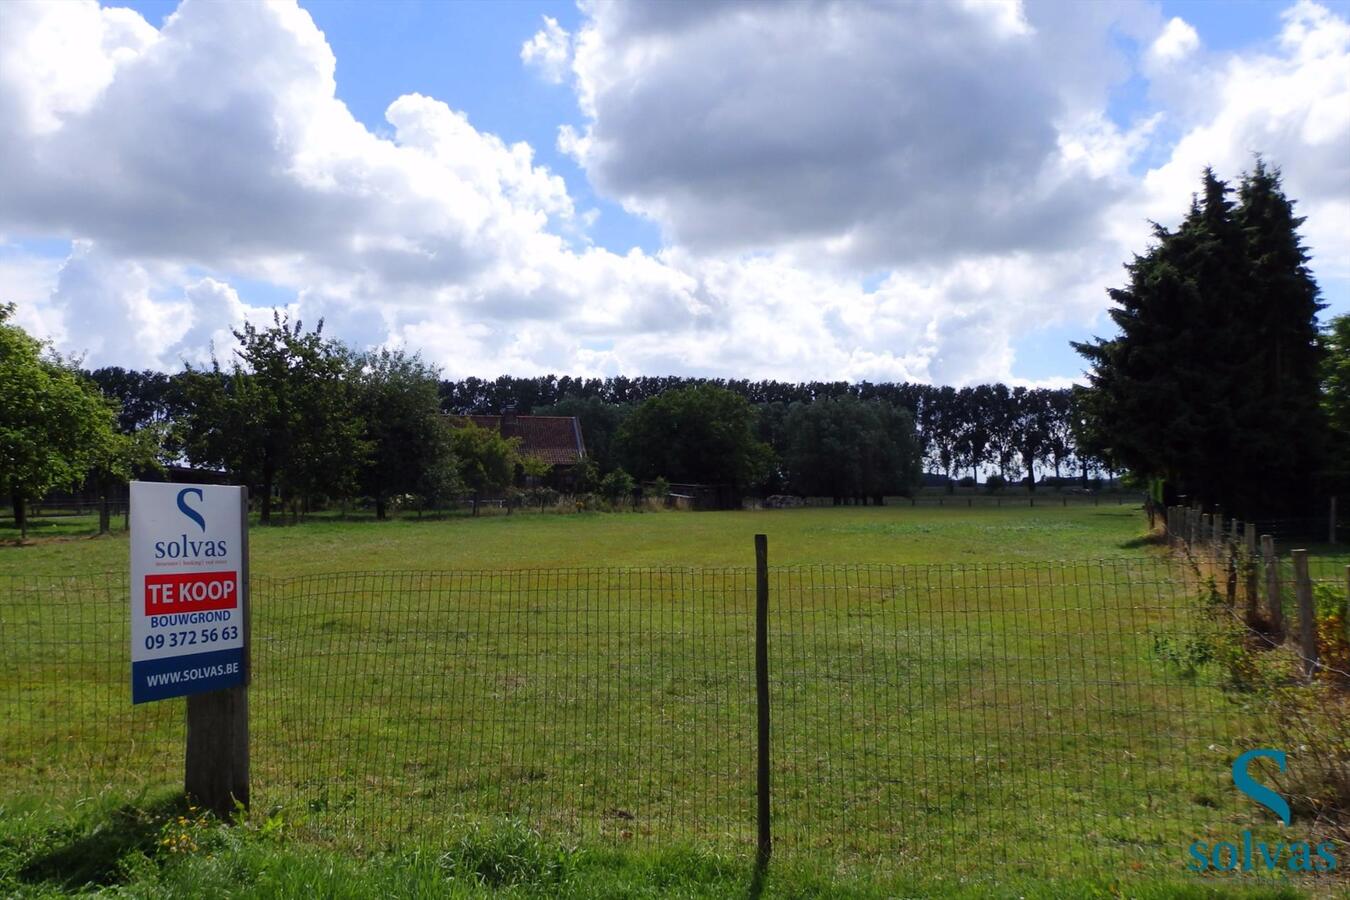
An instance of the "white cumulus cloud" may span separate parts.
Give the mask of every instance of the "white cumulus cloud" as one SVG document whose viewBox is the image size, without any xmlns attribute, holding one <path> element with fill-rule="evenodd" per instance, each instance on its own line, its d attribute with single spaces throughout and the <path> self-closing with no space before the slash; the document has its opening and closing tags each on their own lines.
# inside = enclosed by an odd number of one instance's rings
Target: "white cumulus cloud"
<svg viewBox="0 0 1350 900">
<path fill-rule="evenodd" d="M 1012 377 L 1019 339 L 1043 327 L 1100 321 L 1106 286 L 1121 281 L 1120 264 L 1147 240 L 1147 219 L 1180 215 L 1205 163 L 1233 176 L 1260 150 L 1285 169 L 1289 191 L 1300 200 L 1318 274 L 1350 273 L 1350 25 L 1309 0 L 1290 6 L 1276 40 L 1251 52 L 1216 54 L 1147 5 L 1127 4 L 983 3 L 874 5 L 838 2 L 588 3 L 575 36 L 551 20 L 520 48 L 523 63 L 575 88 L 581 119 L 558 136 L 599 193 L 658 223 L 666 240 L 657 252 L 615 252 L 576 238 L 587 226 L 564 179 L 539 162 L 533 148 L 483 131 L 445 99 L 415 93 L 391 98 L 378 134 L 357 121 L 336 93 L 334 53 L 307 13 L 293 2 L 223 3 L 187 0 L 157 30 L 133 12 L 76 1 L 0 4 L 0 298 L 20 300 L 20 321 L 92 363 L 172 368 L 226 348 L 230 329 L 271 311 L 247 305 L 245 285 L 266 285 L 268 301 L 360 347 L 399 345 L 418 349 L 453 376 L 569 372 L 584 374 L 686 373 L 744 377 L 908 379 L 963 383 Z M 1148 100 L 1127 120 L 1108 114 L 1111 90 L 1133 76 L 1150 78 Z M 25 239 L 70 241 L 65 261 L 22 253 Z M 1145 48 L 1132 56 L 1117 45 L 1124 32 Z"/>
<path fill-rule="evenodd" d="M 544 79 L 555 84 L 560 83 L 565 77 L 571 61 L 571 36 L 553 17 L 543 16 L 544 27 L 521 47 L 520 56 L 523 63 L 537 68 Z"/>
</svg>

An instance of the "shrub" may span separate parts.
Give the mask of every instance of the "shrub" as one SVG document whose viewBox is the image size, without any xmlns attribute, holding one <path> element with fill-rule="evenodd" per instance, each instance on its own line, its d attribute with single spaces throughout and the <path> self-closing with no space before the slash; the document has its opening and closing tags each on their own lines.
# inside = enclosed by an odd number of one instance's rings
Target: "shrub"
<svg viewBox="0 0 1350 900">
<path fill-rule="evenodd" d="M 618 505 L 629 499 L 633 495 L 636 485 L 634 479 L 621 468 L 617 468 L 602 478 L 599 487 L 599 493 L 613 505 Z"/>
<path fill-rule="evenodd" d="M 989 476 L 986 481 L 986 488 L 989 493 L 995 493 L 1000 491 L 1006 486 L 1007 480 L 1001 475 L 995 474 Z"/>
</svg>

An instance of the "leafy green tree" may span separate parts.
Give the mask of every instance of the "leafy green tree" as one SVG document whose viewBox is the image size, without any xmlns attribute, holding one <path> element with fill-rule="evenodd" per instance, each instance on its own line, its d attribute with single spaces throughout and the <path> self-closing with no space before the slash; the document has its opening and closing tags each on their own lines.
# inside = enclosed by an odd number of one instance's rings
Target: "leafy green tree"
<svg viewBox="0 0 1350 900">
<path fill-rule="evenodd" d="M 115 488 L 149 472 L 162 472 L 164 467 L 165 441 L 169 426 L 166 421 L 147 423 L 129 434 L 112 428 L 96 442 L 91 455 L 88 483 L 93 486 L 100 500 L 99 517 L 99 534 L 110 532 L 111 518 L 111 498 Z"/>
<path fill-rule="evenodd" d="M 75 369 L 47 352 L 43 344 L 9 322 L 15 309 L 14 304 L 0 304 L 0 489 L 10 498 L 21 537 L 27 537 L 27 506 L 57 486 L 75 487 L 82 480 L 103 449 L 113 441 L 114 410 Z"/>
<path fill-rule="evenodd" d="M 965 426 L 960 433 L 961 448 L 957 454 L 971 470 L 974 482 L 978 482 L 979 469 L 989 462 L 991 448 L 994 438 L 992 430 L 995 420 L 996 405 L 999 399 L 991 385 L 979 385 L 971 388 L 964 388 L 957 392 L 958 405 L 965 420 Z"/>
<path fill-rule="evenodd" d="M 1155 225 L 1153 247 L 1127 265 L 1129 285 L 1109 292 L 1117 307 L 1110 312 L 1120 335 L 1074 346 L 1094 367 L 1088 379 L 1094 397 L 1081 408 L 1095 419 L 1089 430 L 1105 459 L 1126 466 L 1135 477 L 1163 479 L 1176 492 L 1240 515 L 1253 516 L 1296 506 L 1307 498 L 1312 476 L 1320 467 L 1324 426 L 1317 403 L 1317 381 L 1320 371 L 1316 324 L 1317 288 L 1308 271 L 1290 201 L 1281 192 L 1278 172 L 1260 164 L 1243 177 L 1236 208 L 1227 185 L 1206 169 L 1201 192 L 1175 232 Z"/>
<path fill-rule="evenodd" d="M 677 482 L 725 484 L 741 491 L 759 483 L 767 476 L 774 456 L 769 446 L 755 437 L 756 411 L 743 397 L 711 384 L 668 391 L 644 401 L 624 422 L 617 435 L 623 456 L 632 472 L 644 480 L 662 476 Z"/>
<path fill-rule="evenodd" d="M 621 468 L 616 468 L 602 478 L 599 487 L 599 493 L 613 505 L 617 506 L 625 503 L 632 498 L 637 485 L 632 477 Z"/>
<path fill-rule="evenodd" d="M 521 458 L 520 463 L 523 475 L 536 482 L 542 482 L 552 473 L 553 467 L 547 460 L 535 455 L 526 455 Z"/>
<path fill-rule="evenodd" d="M 794 491 L 800 494 L 831 497 L 837 505 L 845 499 L 874 499 L 878 504 L 886 494 L 909 494 L 918 483 L 921 461 L 909 411 L 878 401 L 865 402 L 847 397 L 792 405 L 784 425 L 789 440 L 782 460 Z"/>
<path fill-rule="evenodd" d="M 1056 481 L 1062 483 L 1064 467 L 1069 463 L 1073 456 L 1075 440 L 1072 425 L 1073 402 L 1071 389 L 1047 390 L 1045 394 L 1046 432 L 1046 458 L 1051 465 L 1055 474 Z"/>
<path fill-rule="evenodd" d="M 662 477 L 657 477 L 651 481 L 648 487 L 644 489 L 644 496 L 656 501 L 659 505 L 664 506 L 671 491 L 671 487 L 669 481 Z"/>
<path fill-rule="evenodd" d="M 459 478 L 473 494 L 473 515 L 478 516 L 481 501 L 491 494 L 500 494 L 509 489 L 513 483 L 519 458 L 519 438 L 505 438 L 496 430 L 479 427 L 470 420 L 465 419 L 451 429 L 451 449 L 459 465 Z"/>
<path fill-rule="evenodd" d="M 1050 447 L 1052 423 L 1048 396 L 1049 392 L 1041 389 L 1029 389 L 1018 387 L 1013 389 L 1011 396 L 1012 406 L 1012 441 L 1026 471 L 1028 491 L 1034 492 L 1036 487 L 1035 465 L 1046 458 Z"/>
<path fill-rule="evenodd" d="M 424 473 L 439 471 L 445 457 L 451 454 L 449 436 L 442 426 L 438 392 L 439 373 L 415 355 L 385 350 L 360 357 L 355 368 L 355 414 L 364 425 L 363 440 L 370 450 L 359 468 L 358 481 L 362 493 L 374 500 L 377 519 L 386 520 L 389 500 L 396 495 L 421 494 L 428 485 Z"/>
<path fill-rule="evenodd" d="M 103 367 L 89 372 L 88 376 L 105 396 L 118 403 L 117 428 L 121 433 L 130 435 L 145 427 L 170 420 L 173 414 L 173 399 L 172 380 L 168 374 L 151 370 L 138 371 L 115 367 Z"/>
<path fill-rule="evenodd" d="M 1333 445 L 1340 447 L 1350 447 L 1350 314 L 1344 314 L 1331 319 L 1323 338 L 1325 353 L 1323 368 L 1323 408 L 1331 430 Z M 1329 457 L 1330 475 L 1340 491 L 1350 488 L 1350 454 L 1342 452 Z"/>
<path fill-rule="evenodd" d="M 584 457 L 575 465 L 572 475 L 572 489 L 577 493 L 585 494 L 596 490 L 600 481 L 600 474 L 596 462 L 588 456 Z"/>
<path fill-rule="evenodd" d="M 320 498 L 351 496 L 370 445 L 363 439 L 364 424 L 357 413 L 355 363 L 341 343 L 322 337 L 322 320 L 315 331 L 305 331 L 300 320 L 292 325 L 287 318 L 275 313 L 273 326 L 262 330 L 249 323 L 234 334 L 240 345 L 228 372 L 216 361 L 208 372 L 190 370 L 182 377 L 188 410 L 184 427 L 185 450 L 195 463 L 223 468 L 255 489 L 260 499 L 260 519 L 270 523 L 274 494 L 284 502 L 302 504 L 307 509 Z"/>
<path fill-rule="evenodd" d="M 453 450 L 453 435 L 455 427 L 448 417 L 441 415 L 435 424 L 438 433 L 436 439 L 443 449 L 432 457 L 417 473 L 414 491 L 417 497 L 419 512 L 428 507 L 435 509 L 442 507 L 447 501 L 464 493 L 465 487 L 460 474 L 461 466 Z"/>
</svg>

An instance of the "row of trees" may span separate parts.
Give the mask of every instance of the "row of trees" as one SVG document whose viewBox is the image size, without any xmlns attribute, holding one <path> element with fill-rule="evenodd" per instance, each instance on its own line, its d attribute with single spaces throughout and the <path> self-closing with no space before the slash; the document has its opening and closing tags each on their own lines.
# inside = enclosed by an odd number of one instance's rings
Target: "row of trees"
<svg viewBox="0 0 1350 900">
<path fill-rule="evenodd" d="M 1072 389 L 1033 389 L 997 384 L 958 388 L 906 383 L 788 383 L 685 378 L 575 379 L 545 376 L 537 378 L 501 378 L 491 382 L 472 379 L 441 383 L 442 403 L 457 413 L 487 413 L 508 404 L 537 414 L 577 416 L 581 420 L 589 451 L 605 468 L 624 462 L 614 438 L 627 417 L 644 401 L 689 387 L 710 386 L 739 396 L 760 410 L 759 436 L 785 461 L 791 442 L 783 427 L 802 424 L 802 418 L 789 419 L 789 412 L 823 403 L 842 403 L 847 410 L 861 409 L 856 404 L 906 412 L 915 431 L 917 457 L 930 470 L 952 479 L 965 472 L 978 480 L 980 472 L 997 471 L 1007 482 L 1025 477 L 1034 491 L 1038 472 L 1053 472 L 1058 479 L 1074 473 L 1085 482 L 1090 474 L 1111 470 L 1111 458 L 1086 451 L 1079 392 Z M 550 398 L 561 386 L 576 392 L 553 404 L 529 406 L 530 398 Z M 772 470 L 768 476 L 773 483 L 785 487 L 788 480 Z"/>
<path fill-rule="evenodd" d="M 544 377 L 430 382 L 431 371 L 422 365 L 417 372 L 399 371 L 411 362 L 396 354 L 392 359 L 364 358 L 367 403 L 361 415 L 374 420 L 373 410 L 400 405 L 388 392 L 402 392 L 402 401 L 424 409 L 433 403 L 426 395 L 434 386 L 443 411 L 462 415 L 495 413 L 510 406 L 522 414 L 576 416 L 580 419 L 588 453 L 597 466 L 596 478 L 621 467 L 643 479 L 662 476 L 681 481 L 735 484 L 768 490 L 830 495 L 791 458 L 801 460 L 800 444 L 793 444 L 792 433 L 810 424 L 810 407 L 854 422 L 850 433 L 861 441 L 877 429 L 898 434 L 897 410 L 907 413 L 912 436 L 901 441 L 907 459 L 953 479 L 961 474 L 996 471 L 1008 482 L 1030 474 L 1029 484 L 1034 491 L 1039 470 L 1065 478 L 1072 472 L 1082 479 L 1108 468 L 1109 460 L 1080 451 L 1082 418 L 1075 391 L 984 385 L 958 389 L 906 383 L 788 383 L 685 378 L 587 379 Z M 109 395 L 122 399 L 122 426 L 128 429 L 154 421 L 183 419 L 201 400 L 183 387 L 205 374 L 191 371 L 176 375 L 113 369 L 96 370 L 90 375 Z M 715 448 L 722 432 L 707 434 L 686 422 L 681 428 L 689 448 L 676 454 L 670 435 L 647 437 L 635 434 L 622 445 L 619 431 L 638 408 L 657 400 L 641 421 L 681 418 L 679 403 L 695 403 L 697 421 L 725 419 L 731 395 L 742 400 L 751 417 L 750 430 L 773 454 L 732 454 L 733 466 L 715 463 L 727 454 Z M 227 454 L 196 451 L 188 455 L 204 463 L 234 469 Z M 326 390 L 314 408 L 340 401 L 340 391 Z M 389 466 L 400 473 L 416 469 L 415 460 L 402 459 Z M 876 496 L 877 491 L 858 487 L 839 494 L 850 497 Z M 889 494 L 906 489 L 907 478 L 890 482 Z M 345 446 L 332 435 L 321 437 L 325 447 Z M 365 483 L 361 490 L 378 498 L 378 484 Z M 284 434 L 300 433 L 304 423 L 290 422 Z M 401 483 L 396 493 L 422 493 Z M 284 340 L 294 344 L 304 337 L 297 332 Z M 318 350 L 291 349 L 303 358 Z M 244 356 L 261 358 L 256 349 L 244 349 Z M 564 389 L 572 392 L 544 405 Z M 404 446 L 422 446 L 423 441 L 406 441 Z"/>
<path fill-rule="evenodd" d="M 1110 292 L 1118 336 L 1075 345 L 1092 366 L 1089 389 L 1082 393 L 1082 445 L 1163 486 L 1169 502 L 1180 496 L 1248 518 L 1304 511 L 1318 493 L 1345 488 L 1345 456 L 1335 429 L 1349 435 L 1344 395 L 1350 328 L 1342 318 L 1322 335 L 1316 317 L 1322 306 L 1297 229 L 1302 223 L 1281 188 L 1280 173 L 1258 160 L 1252 171 L 1242 174 L 1236 193 L 1208 169 L 1184 219 L 1175 231 L 1155 225 L 1153 246 L 1126 266 L 1128 285 Z"/>
</svg>

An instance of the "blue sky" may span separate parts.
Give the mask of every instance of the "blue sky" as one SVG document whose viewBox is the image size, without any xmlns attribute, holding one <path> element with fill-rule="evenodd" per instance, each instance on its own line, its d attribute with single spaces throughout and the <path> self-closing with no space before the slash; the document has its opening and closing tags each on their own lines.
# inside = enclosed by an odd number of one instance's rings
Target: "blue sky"
<svg viewBox="0 0 1350 900">
<path fill-rule="evenodd" d="M 125 45 L 59 91 L 34 78 L 0 89 L 0 100 L 30 110 L 30 130 L 8 138 L 31 157 L 26 204 L 0 200 L 0 289 L 19 299 L 21 321 L 92 363 L 172 367 L 207 354 L 232 323 L 279 306 L 329 325 L 351 344 L 416 348 L 451 374 L 672 372 L 770 377 L 1065 382 L 1080 370 L 1067 342 L 1106 330 L 1104 287 L 1120 282 L 1120 266 L 1147 238 L 1146 218 L 1178 218 L 1205 161 L 1231 179 L 1258 148 L 1286 169 L 1287 186 L 1311 218 L 1306 231 L 1330 313 L 1350 311 L 1350 244 L 1343 240 L 1350 192 L 1336 159 L 1350 152 L 1350 127 L 1338 118 L 1350 67 L 1350 2 L 989 3 L 835 7 L 845 56 L 831 56 L 812 5 L 717 5 L 430 2 L 305 2 L 297 18 L 283 6 L 223 11 L 190 3 L 155 41 L 177 2 L 131 2 L 142 23 L 107 8 L 49 5 L 47 24 L 75 35 L 102 28 L 102 47 Z M 110 179 L 132 170 L 142 186 L 66 182 L 43 163 L 103 154 Z M 150 89 L 144 139 L 117 133 L 113 105 Z M 563 65 L 557 72 L 522 60 L 522 46 L 546 26 Z M 0 53 L 30 53 L 43 29 L 9 10 L 13 43 Z M 324 52 L 335 58 L 336 95 L 324 96 Z M 509 147 L 522 141 L 533 153 L 524 165 Z M 1281 83 L 1281 96 L 1257 97 L 1265 83 Z M 237 134 L 255 142 L 221 150 Z"/>
</svg>

